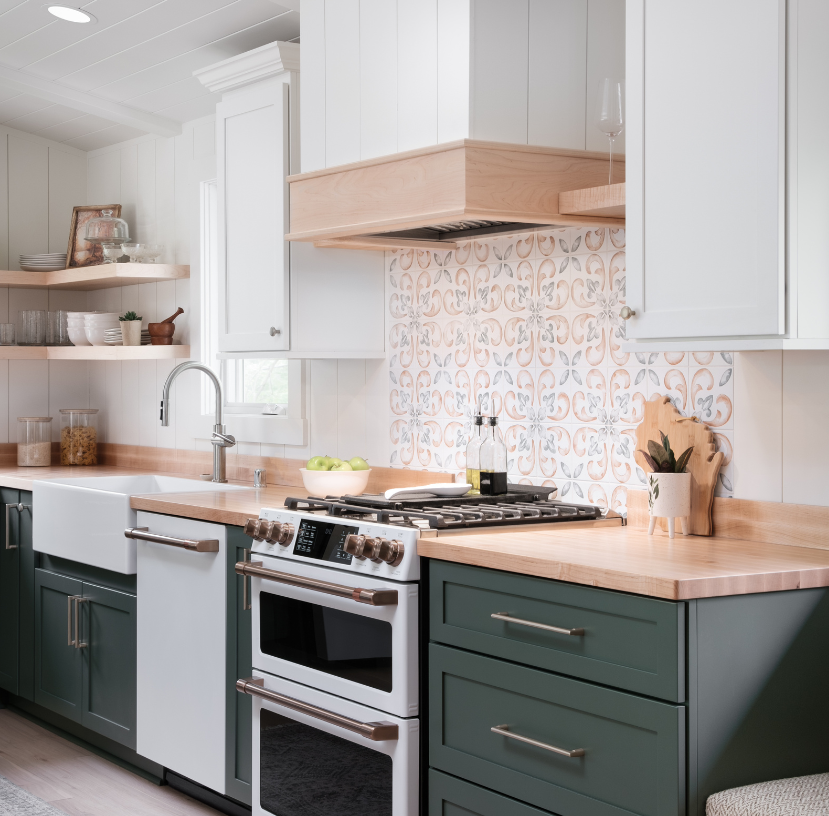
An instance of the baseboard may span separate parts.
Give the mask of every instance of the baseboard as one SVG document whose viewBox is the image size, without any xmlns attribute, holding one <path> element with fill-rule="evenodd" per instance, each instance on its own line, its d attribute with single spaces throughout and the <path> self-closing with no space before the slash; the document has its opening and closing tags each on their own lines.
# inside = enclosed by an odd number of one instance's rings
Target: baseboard
<svg viewBox="0 0 829 816">
<path fill-rule="evenodd" d="M 133 750 L 103 736 L 43 707 L 16 696 L 10 694 L 6 702 L 8 708 L 28 720 L 58 736 L 159 785 L 164 784 L 164 767 L 139 755 Z"/>
<path fill-rule="evenodd" d="M 177 774 L 167 769 L 165 776 L 165 780 L 169 786 L 229 816 L 251 816 L 251 807 L 219 794 L 214 791 Z"/>
</svg>

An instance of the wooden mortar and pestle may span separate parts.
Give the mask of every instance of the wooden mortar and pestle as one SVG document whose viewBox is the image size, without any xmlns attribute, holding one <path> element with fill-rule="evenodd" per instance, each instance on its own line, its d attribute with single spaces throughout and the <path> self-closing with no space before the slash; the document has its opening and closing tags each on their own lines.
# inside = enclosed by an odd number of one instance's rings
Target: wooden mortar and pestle
<svg viewBox="0 0 829 816">
<path fill-rule="evenodd" d="M 171 345 L 173 342 L 173 337 L 175 330 L 175 325 L 173 321 L 180 315 L 184 313 L 183 309 L 179 307 L 175 313 L 161 322 L 155 323 L 148 323 L 147 327 L 152 345 Z"/>
</svg>

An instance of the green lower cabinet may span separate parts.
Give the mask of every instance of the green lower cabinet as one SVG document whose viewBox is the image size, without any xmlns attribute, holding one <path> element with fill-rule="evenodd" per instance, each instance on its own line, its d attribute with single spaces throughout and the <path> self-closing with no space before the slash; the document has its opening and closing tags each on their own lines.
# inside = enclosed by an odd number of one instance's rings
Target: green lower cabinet
<svg viewBox="0 0 829 816">
<path fill-rule="evenodd" d="M 432 769 L 429 772 L 429 799 L 428 816 L 549 816 L 546 812 Z"/>
<path fill-rule="evenodd" d="M 430 644 L 430 658 L 430 766 L 552 812 L 569 816 L 617 816 L 622 813 L 644 816 L 676 816 L 685 812 L 685 708 L 437 644 Z M 584 755 L 566 756 L 551 749 L 570 751 L 581 749 Z"/>
<path fill-rule="evenodd" d="M 35 569 L 35 702 L 129 748 L 135 748 L 136 698 L 136 599 L 133 595 L 42 569 Z"/>
</svg>

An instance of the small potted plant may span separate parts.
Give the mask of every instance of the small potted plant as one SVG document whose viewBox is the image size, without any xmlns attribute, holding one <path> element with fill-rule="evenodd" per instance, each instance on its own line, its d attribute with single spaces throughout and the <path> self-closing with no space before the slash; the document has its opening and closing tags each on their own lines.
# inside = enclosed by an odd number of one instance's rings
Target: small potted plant
<svg viewBox="0 0 829 816">
<path fill-rule="evenodd" d="M 123 341 L 123 346 L 140 346 L 141 342 L 142 321 L 142 317 L 137 315 L 135 311 L 127 311 L 124 315 L 119 317 L 120 324 Z"/>
<path fill-rule="evenodd" d="M 653 534 L 657 517 L 667 518 L 669 537 L 674 539 L 675 529 L 675 519 L 680 518 L 683 535 L 688 535 L 688 520 L 691 510 L 691 474 L 685 471 L 693 450 L 693 446 L 686 449 L 679 457 L 675 456 L 667 436 L 660 431 L 661 444 L 650 439 L 647 451 L 639 450 L 653 471 L 648 477 L 648 497 L 650 517 L 649 528 L 649 535 Z"/>
</svg>

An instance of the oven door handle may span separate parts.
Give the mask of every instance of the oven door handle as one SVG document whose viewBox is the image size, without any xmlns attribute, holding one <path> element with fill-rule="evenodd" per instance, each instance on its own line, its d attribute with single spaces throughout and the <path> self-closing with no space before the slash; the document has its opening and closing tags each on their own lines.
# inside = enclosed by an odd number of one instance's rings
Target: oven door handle
<svg viewBox="0 0 829 816">
<path fill-rule="evenodd" d="M 209 539 L 201 540 L 177 538 L 149 532 L 145 526 L 140 528 L 127 528 L 124 533 L 125 537 L 131 539 L 163 544 L 201 553 L 208 552 L 219 552 L 219 543 L 218 539 Z"/>
<path fill-rule="evenodd" d="M 241 561 L 235 565 L 235 570 L 238 575 L 257 577 L 274 582 L 311 590 L 343 598 L 349 598 L 358 602 L 374 606 L 393 606 L 398 604 L 398 591 L 394 589 L 361 589 L 281 572 L 264 567 L 262 562 Z"/>
<path fill-rule="evenodd" d="M 343 716 L 311 704 L 274 692 L 264 687 L 264 679 L 252 677 L 237 680 L 236 687 L 237 691 L 251 696 L 255 696 L 361 735 L 372 741 L 382 741 L 397 740 L 399 736 L 398 724 L 387 722 L 370 722 L 366 723 Z"/>
</svg>

